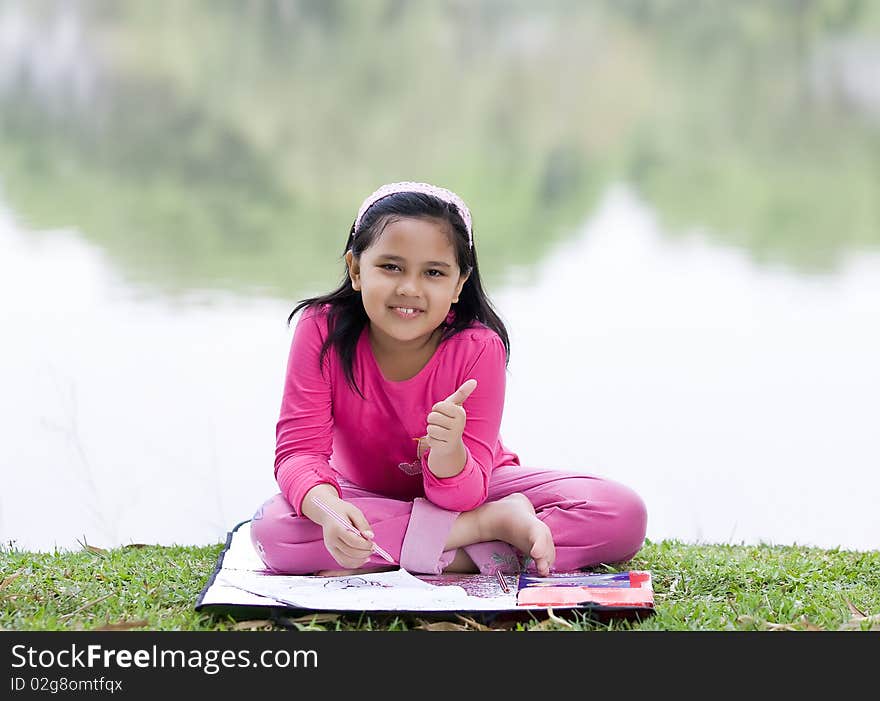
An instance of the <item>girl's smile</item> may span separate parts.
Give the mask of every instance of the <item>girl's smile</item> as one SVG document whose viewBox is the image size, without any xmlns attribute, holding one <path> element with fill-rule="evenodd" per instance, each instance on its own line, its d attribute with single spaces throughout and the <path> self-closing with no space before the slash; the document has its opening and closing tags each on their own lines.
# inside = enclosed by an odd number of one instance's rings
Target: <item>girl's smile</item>
<svg viewBox="0 0 880 701">
<path fill-rule="evenodd" d="M 422 311 L 414 308 L 396 307 L 392 307 L 392 309 L 400 318 L 405 319 L 415 319 L 418 315 L 423 313 Z"/>
</svg>

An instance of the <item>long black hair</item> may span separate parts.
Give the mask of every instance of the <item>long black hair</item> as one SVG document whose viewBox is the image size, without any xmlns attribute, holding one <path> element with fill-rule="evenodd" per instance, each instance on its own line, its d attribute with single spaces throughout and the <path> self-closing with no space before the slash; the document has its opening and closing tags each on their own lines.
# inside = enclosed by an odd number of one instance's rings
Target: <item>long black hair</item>
<svg viewBox="0 0 880 701">
<path fill-rule="evenodd" d="M 403 218 L 439 219 L 445 221 L 453 232 L 452 241 L 458 265 L 462 275 L 471 272 L 460 293 L 458 302 L 453 303 L 454 318 L 450 323 L 442 322 L 441 342 L 468 328 L 475 319 L 497 333 L 505 346 L 507 364 L 510 356 L 509 338 L 505 325 L 493 308 L 482 286 L 475 249 L 471 248 L 466 226 L 456 206 L 434 196 L 415 192 L 399 192 L 380 199 L 366 211 L 357 230 L 353 222 L 342 257 L 350 250 L 358 262 L 362 252 L 369 248 L 390 222 Z M 357 341 L 369 320 L 361 298 L 361 292 L 353 289 L 346 265 L 343 279 L 337 289 L 325 295 L 300 300 L 288 318 L 288 326 L 298 311 L 306 307 L 319 307 L 330 304 L 328 312 L 328 335 L 322 347 L 319 359 L 319 367 L 330 348 L 335 347 L 342 364 L 348 384 L 364 398 L 354 378 L 353 365 Z"/>
</svg>

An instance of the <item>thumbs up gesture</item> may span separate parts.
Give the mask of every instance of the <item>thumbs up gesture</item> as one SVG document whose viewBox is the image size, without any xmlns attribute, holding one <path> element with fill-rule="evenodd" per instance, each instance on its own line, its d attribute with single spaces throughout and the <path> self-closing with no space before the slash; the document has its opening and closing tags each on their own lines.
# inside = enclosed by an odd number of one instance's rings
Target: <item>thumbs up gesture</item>
<svg viewBox="0 0 880 701">
<path fill-rule="evenodd" d="M 466 414 L 463 404 L 477 386 L 477 380 L 469 379 L 447 398 L 433 405 L 431 412 L 427 416 L 426 442 L 433 455 L 444 455 L 453 453 L 462 443 L 462 437 L 466 420 Z"/>
</svg>

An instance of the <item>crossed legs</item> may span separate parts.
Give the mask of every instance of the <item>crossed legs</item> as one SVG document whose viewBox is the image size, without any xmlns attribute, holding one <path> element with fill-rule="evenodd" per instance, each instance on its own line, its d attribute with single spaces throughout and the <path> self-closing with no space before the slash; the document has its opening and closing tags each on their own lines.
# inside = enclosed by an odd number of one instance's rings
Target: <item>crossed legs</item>
<svg viewBox="0 0 880 701">
<path fill-rule="evenodd" d="M 530 570 L 542 572 L 550 567 L 562 571 L 628 560 L 636 554 L 643 544 L 646 528 L 646 509 L 640 497 L 626 486 L 607 479 L 570 472 L 507 466 L 493 471 L 487 502 L 469 513 L 445 510 L 422 498 L 406 501 L 386 498 L 351 485 L 342 484 L 342 497 L 360 508 L 372 526 L 376 542 L 386 549 L 406 570 L 419 573 L 439 573 L 444 571 L 519 572 L 523 554 L 532 558 Z M 282 574 L 307 574 L 340 568 L 324 547 L 322 528 L 308 519 L 298 515 L 280 493 L 261 505 L 251 524 L 251 538 L 266 567 Z M 385 561 L 374 555 L 366 567 L 382 566 Z"/>
</svg>

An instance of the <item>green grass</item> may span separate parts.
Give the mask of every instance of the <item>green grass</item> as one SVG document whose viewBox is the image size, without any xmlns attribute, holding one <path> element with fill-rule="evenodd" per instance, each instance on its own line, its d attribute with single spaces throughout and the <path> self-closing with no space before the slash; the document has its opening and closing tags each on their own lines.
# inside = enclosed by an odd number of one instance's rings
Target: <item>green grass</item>
<svg viewBox="0 0 880 701">
<path fill-rule="evenodd" d="M 635 559 L 616 569 L 648 569 L 653 573 L 656 613 L 640 622 L 614 621 L 602 624 L 578 615 L 561 618 L 556 615 L 528 621 L 495 625 L 519 630 L 552 629 L 579 630 L 880 630 L 880 551 L 859 552 L 787 546 L 697 545 L 674 541 L 648 542 Z M 417 616 L 380 616 L 320 614 L 291 618 L 281 622 L 243 621 L 197 613 L 192 606 L 213 569 L 222 545 L 201 547 L 128 546 L 105 551 L 87 546 L 76 552 L 33 553 L 6 548 L 0 549 L 0 627 L 6 630 L 92 630 L 114 628 L 141 630 L 215 630 L 256 629 L 347 630 L 486 629 L 479 622 L 459 616 L 452 620 L 423 619 Z"/>
</svg>

